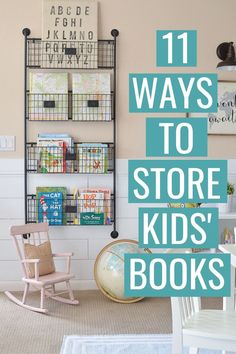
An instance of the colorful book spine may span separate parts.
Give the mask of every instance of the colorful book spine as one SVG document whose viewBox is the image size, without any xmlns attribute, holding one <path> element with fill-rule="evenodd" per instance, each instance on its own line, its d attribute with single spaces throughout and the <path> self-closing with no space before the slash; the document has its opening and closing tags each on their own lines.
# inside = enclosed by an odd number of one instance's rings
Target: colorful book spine
<svg viewBox="0 0 236 354">
<path fill-rule="evenodd" d="M 43 138 L 71 138 L 71 136 L 69 134 L 65 133 L 40 133 L 39 132 L 38 137 Z"/>
<path fill-rule="evenodd" d="M 64 141 L 68 150 L 70 151 L 73 150 L 74 146 L 74 142 L 72 137 L 67 134 L 39 134 L 38 137 L 37 142 L 50 141 Z"/>
</svg>

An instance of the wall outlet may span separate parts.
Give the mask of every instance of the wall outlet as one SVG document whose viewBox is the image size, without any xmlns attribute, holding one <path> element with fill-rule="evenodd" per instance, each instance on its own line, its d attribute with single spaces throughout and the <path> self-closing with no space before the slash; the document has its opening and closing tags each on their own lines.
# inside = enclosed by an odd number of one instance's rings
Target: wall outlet
<svg viewBox="0 0 236 354">
<path fill-rule="evenodd" d="M 15 151 L 15 136 L 0 136 L 0 151 Z"/>
</svg>

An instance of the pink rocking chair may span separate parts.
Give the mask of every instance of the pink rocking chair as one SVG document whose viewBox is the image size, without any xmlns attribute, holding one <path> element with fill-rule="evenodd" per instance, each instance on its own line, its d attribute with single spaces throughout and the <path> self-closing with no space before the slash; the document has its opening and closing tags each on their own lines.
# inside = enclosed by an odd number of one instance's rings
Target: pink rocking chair
<svg viewBox="0 0 236 354">
<path fill-rule="evenodd" d="M 45 296 L 61 302 L 74 305 L 78 305 L 79 301 L 74 299 L 73 293 L 71 288 L 70 281 L 74 276 L 70 273 L 72 253 L 63 253 L 55 254 L 51 253 L 51 248 L 48 233 L 49 226 L 45 223 L 41 223 L 37 224 L 29 224 L 10 227 L 10 235 L 13 236 L 18 256 L 21 263 L 24 275 L 22 279 L 25 284 L 22 300 L 20 300 L 7 290 L 5 293 L 13 302 L 27 309 L 42 313 L 46 313 L 49 311 L 44 308 L 44 302 Z M 27 304 L 26 303 L 30 287 L 31 286 L 41 291 L 40 307 L 34 307 Z M 67 268 L 66 272 L 57 272 L 55 269 L 53 259 L 56 257 L 62 257 L 67 258 Z M 66 291 L 56 293 L 55 284 L 65 282 L 66 284 Z M 38 258 L 27 257 L 27 249 L 42 255 L 42 259 Z M 69 294 L 69 298 L 60 297 L 63 294 Z M 46 248 L 47 252 L 47 258 L 42 254 Z M 49 270 L 45 269 L 48 265 L 52 268 Z"/>
</svg>

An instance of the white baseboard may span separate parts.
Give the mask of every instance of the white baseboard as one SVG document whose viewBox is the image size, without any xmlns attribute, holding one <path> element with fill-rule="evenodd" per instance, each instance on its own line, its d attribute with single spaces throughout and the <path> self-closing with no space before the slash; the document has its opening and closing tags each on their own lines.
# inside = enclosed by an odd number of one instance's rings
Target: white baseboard
<svg viewBox="0 0 236 354">
<path fill-rule="evenodd" d="M 71 283 L 73 290 L 97 290 L 97 288 L 96 284 L 94 280 L 72 280 Z M 24 285 L 23 281 L 2 281 L 4 282 L 0 282 L 0 292 L 7 291 L 23 291 L 24 287 Z M 62 289 L 64 285 L 63 283 L 59 284 L 58 285 L 58 289 Z"/>
</svg>

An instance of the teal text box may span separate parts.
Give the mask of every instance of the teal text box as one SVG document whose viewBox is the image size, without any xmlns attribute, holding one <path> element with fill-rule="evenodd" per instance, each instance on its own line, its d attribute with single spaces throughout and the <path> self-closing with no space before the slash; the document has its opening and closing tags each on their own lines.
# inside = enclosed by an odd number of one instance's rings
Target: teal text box
<svg viewBox="0 0 236 354">
<path fill-rule="evenodd" d="M 188 118 L 146 118 L 146 156 L 150 157 L 159 156 L 208 156 L 208 122 L 206 118 L 196 118 L 192 119 Z M 163 124 L 168 124 L 172 126 L 166 127 L 161 126 Z M 167 150 L 166 152 L 165 144 L 168 144 Z M 199 137 L 201 137 L 201 143 L 199 143 Z M 188 149 L 189 145 L 191 146 L 191 150 Z M 169 139 L 165 139 L 167 135 Z"/>
<path fill-rule="evenodd" d="M 195 67 L 197 64 L 197 30 L 156 30 L 156 65 L 162 67 L 174 66 L 177 67 L 188 67 L 190 66 Z M 167 39 L 162 37 L 167 35 Z"/>
<path fill-rule="evenodd" d="M 164 297 L 175 296 L 175 297 L 198 296 L 207 297 L 230 296 L 230 274 L 231 270 L 229 254 L 125 254 L 125 278 L 124 282 L 125 292 L 125 296 L 130 297 Z"/>
<path fill-rule="evenodd" d="M 211 73 L 193 74 L 157 74 L 131 73 L 129 76 L 129 112 L 144 112 L 148 113 L 163 112 L 213 112 L 217 112 L 217 75 Z M 190 87 L 188 96 L 186 93 L 186 99 L 184 99 L 183 88 L 184 86 L 186 91 Z"/>
<path fill-rule="evenodd" d="M 175 203 L 179 202 L 182 203 L 190 202 L 199 203 L 227 203 L 227 160 L 149 160 L 129 160 L 128 165 L 128 195 L 129 203 L 166 203 L 170 202 Z M 196 185 L 192 187 L 191 179 L 196 181 L 202 178 L 199 189 Z M 209 178 L 211 173 L 214 178 Z M 213 196 L 217 196 L 216 200 Z M 193 177 L 190 178 L 190 173 Z M 191 196 L 191 191 L 193 191 Z"/>
<path fill-rule="evenodd" d="M 218 208 L 139 208 L 139 247 L 144 248 L 217 248 L 219 239 L 218 238 Z"/>
</svg>

